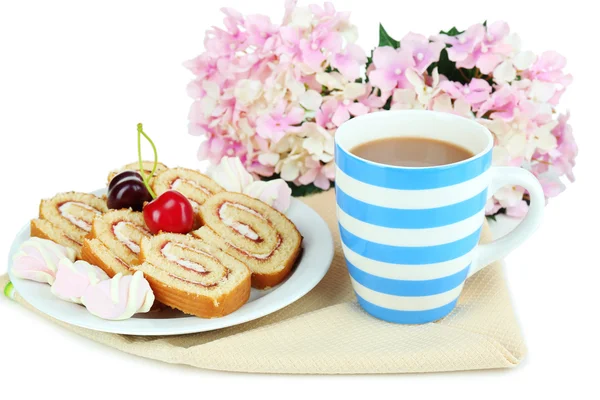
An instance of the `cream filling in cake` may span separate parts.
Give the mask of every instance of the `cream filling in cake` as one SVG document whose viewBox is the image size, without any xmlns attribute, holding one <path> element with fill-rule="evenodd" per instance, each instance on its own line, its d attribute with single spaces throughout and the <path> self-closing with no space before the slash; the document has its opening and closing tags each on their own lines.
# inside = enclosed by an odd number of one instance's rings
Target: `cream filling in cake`
<svg viewBox="0 0 600 400">
<path fill-rule="evenodd" d="M 231 245 L 241 251 L 257 259 L 266 259 L 270 257 L 279 247 L 281 243 L 281 238 L 278 234 L 278 239 L 276 244 L 272 250 L 269 253 L 265 254 L 252 253 L 238 247 L 230 243 L 230 245 Z"/>
<path fill-rule="evenodd" d="M 81 202 L 71 201 L 67 201 L 58 207 L 60 214 L 76 226 L 90 233 L 92 227 L 91 222 L 94 216 L 103 214 L 101 212 L 90 206 Z M 89 218 L 90 222 L 87 221 Z"/>
<path fill-rule="evenodd" d="M 264 216 L 249 208 L 242 205 L 228 202 L 224 202 L 219 209 L 219 216 L 222 222 L 226 225 L 230 227 L 235 230 L 242 235 L 252 240 L 258 240 L 259 236 L 251 227 L 247 225 L 234 220 L 227 215 L 228 207 L 232 207 L 240 209 L 250 213 L 264 220 L 265 220 Z"/>
<path fill-rule="evenodd" d="M 228 208 L 230 207 L 245 211 L 263 220 L 268 221 L 263 215 L 252 209 L 244 205 L 236 203 L 224 202 L 219 208 L 219 217 L 224 224 L 235 230 L 242 235 L 250 239 L 255 241 L 259 239 L 259 235 L 249 226 L 233 219 L 228 216 Z M 257 259 L 268 259 L 281 244 L 281 238 L 278 234 L 277 238 L 277 242 L 271 251 L 267 253 L 253 253 L 239 247 L 228 241 L 231 246 Z"/>
<path fill-rule="evenodd" d="M 209 190 L 193 181 L 185 179 L 179 178 L 175 180 L 174 180 L 171 185 L 171 189 L 176 190 L 178 190 L 183 184 L 187 184 L 201 191 L 206 195 L 209 196 L 212 194 Z M 193 200 L 189 199 L 189 196 L 188 199 L 193 207 L 196 208 L 200 207 L 200 204 Z"/>
<path fill-rule="evenodd" d="M 167 259 L 176 263 L 181 266 L 195 271 L 200 273 L 204 273 L 208 272 L 205 267 L 195 262 L 178 257 L 172 253 L 172 247 L 177 246 L 192 251 L 201 253 L 195 249 L 186 246 L 176 245 L 171 243 L 167 243 L 161 250 L 162 255 Z M 201 252 L 210 258 L 210 254 L 205 253 Z"/>
<path fill-rule="evenodd" d="M 114 225 L 113 226 L 113 232 L 118 240 L 130 249 L 133 253 L 139 254 L 140 250 L 139 244 L 133 241 L 126 235 L 125 231 L 128 229 L 140 229 L 136 225 L 130 222 L 125 221 L 121 221 Z"/>
</svg>

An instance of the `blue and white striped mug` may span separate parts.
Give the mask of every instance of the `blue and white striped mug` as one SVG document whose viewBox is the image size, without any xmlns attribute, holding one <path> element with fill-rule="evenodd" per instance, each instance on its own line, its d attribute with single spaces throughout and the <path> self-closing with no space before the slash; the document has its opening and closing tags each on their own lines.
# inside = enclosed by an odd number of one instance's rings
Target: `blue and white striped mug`
<svg viewBox="0 0 600 400">
<path fill-rule="evenodd" d="M 335 135 L 336 187 L 337 211 L 342 244 L 354 290 L 361 306 L 372 315 L 386 321 L 409 324 L 426 323 L 440 319 L 453 311 L 466 279 L 489 264 L 505 256 L 533 233 L 541 221 L 545 201 L 542 189 L 536 178 L 526 170 L 514 167 L 491 167 L 494 140 L 488 129 L 472 120 L 450 114 L 427 111 L 408 110 L 378 112 L 354 118 L 340 126 Z M 351 153 L 351 149 L 365 142 L 393 137 L 418 137 L 446 141 L 470 150 L 475 156 L 460 162 L 432 167 L 400 167 L 381 164 L 362 159 Z M 520 185 L 530 193 L 530 208 L 526 217 L 512 233 L 489 244 L 478 245 L 486 201 L 497 190 L 506 185 Z"/>
</svg>

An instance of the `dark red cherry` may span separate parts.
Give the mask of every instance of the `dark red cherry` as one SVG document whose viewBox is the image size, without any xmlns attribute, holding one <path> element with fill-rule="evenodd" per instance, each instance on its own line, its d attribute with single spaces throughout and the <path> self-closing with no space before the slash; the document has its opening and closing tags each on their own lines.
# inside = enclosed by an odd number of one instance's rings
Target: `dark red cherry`
<svg viewBox="0 0 600 400">
<path fill-rule="evenodd" d="M 113 186 L 123 179 L 133 176 L 138 178 L 142 182 L 142 178 L 139 172 L 131 170 L 126 170 L 115 175 L 108 185 L 108 190 L 110 191 Z"/>
<path fill-rule="evenodd" d="M 115 176 L 109 185 L 107 203 L 108 209 L 123 209 L 130 208 L 136 211 L 142 211 L 144 203 L 152 201 L 152 197 L 145 186 L 139 173 L 132 171 L 125 171 Z"/>
</svg>

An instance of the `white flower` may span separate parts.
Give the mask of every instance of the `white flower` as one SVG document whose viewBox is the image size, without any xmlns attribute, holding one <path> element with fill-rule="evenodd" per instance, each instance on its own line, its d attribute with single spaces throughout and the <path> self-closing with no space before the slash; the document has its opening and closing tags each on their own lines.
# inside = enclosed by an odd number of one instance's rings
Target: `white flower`
<svg viewBox="0 0 600 400">
<path fill-rule="evenodd" d="M 556 91 L 555 85 L 552 83 L 535 80 L 530 83 L 527 93 L 529 100 L 530 98 L 537 108 L 536 114 L 542 114 L 551 115 L 553 112 L 553 106 L 548 102 L 554 95 Z"/>
<path fill-rule="evenodd" d="M 206 94 L 200 101 L 201 110 L 207 118 L 211 115 L 216 108 L 219 103 L 221 96 L 219 85 L 217 83 L 210 81 L 206 80 L 202 83 L 202 87 Z"/>
<path fill-rule="evenodd" d="M 234 129 L 232 137 L 240 139 L 244 139 L 249 138 L 255 135 L 255 130 L 250 124 L 247 118 L 243 117 L 238 120 L 237 125 L 238 129 Z"/>
<path fill-rule="evenodd" d="M 517 71 L 521 71 L 530 67 L 535 61 L 536 57 L 534 53 L 530 51 L 521 51 L 521 41 L 519 36 L 513 33 L 505 40 L 512 47 L 512 52 L 509 56 L 509 58 L 500 63 L 493 71 L 493 76 L 496 83 L 513 82 L 517 76 Z"/>
<path fill-rule="evenodd" d="M 494 162 L 501 162 L 502 159 L 524 157 L 526 161 L 531 161 L 533 154 L 537 151 L 542 153 L 546 153 L 556 148 L 557 145 L 556 138 L 551 132 L 559 122 L 553 120 L 541 126 L 532 126 L 528 116 L 516 111 L 515 116 L 511 122 L 506 122 L 502 120 L 480 120 L 480 122 L 488 127 L 494 134 L 497 140 L 494 157 Z M 509 157 L 504 153 L 504 149 L 508 153 Z"/>
<path fill-rule="evenodd" d="M 468 118 L 473 118 L 473 113 L 469 104 L 465 101 L 461 99 L 456 99 L 453 104 L 451 97 L 447 93 L 443 93 L 434 99 L 431 109 L 434 111 L 451 113 L 462 116 Z"/>
<path fill-rule="evenodd" d="M 338 72 L 318 72 L 315 77 L 317 82 L 324 86 L 330 90 L 343 90 L 344 86 L 344 80 L 342 75 Z"/>
<path fill-rule="evenodd" d="M 542 153 L 546 153 L 556 148 L 557 146 L 557 141 L 555 136 L 551 132 L 557 125 L 559 121 L 552 121 L 544 125 L 537 127 L 533 133 L 527 147 L 525 156 L 527 160 L 531 160 L 533 154 L 536 150 Z"/>
<path fill-rule="evenodd" d="M 509 122 L 500 119 L 490 120 L 482 119 L 478 121 L 489 128 L 495 136 L 497 141 L 496 145 L 504 147 L 510 155 L 510 158 L 524 157 L 529 161 L 534 151 L 527 151 L 530 146 L 528 139 L 528 134 L 530 127 L 531 120 L 528 116 L 516 110 L 513 120 Z"/>
<path fill-rule="evenodd" d="M 301 28 L 307 29 L 311 27 L 313 20 L 313 15 L 311 11 L 308 7 L 296 7 L 293 11 L 291 18 L 290 25 L 295 26 Z"/>
<path fill-rule="evenodd" d="M 366 85 L 360 83 L 352 82 L 347 84 L 346 84 L 341 93 L 341 97 L 345 100 L 354 100 L 359 97 L 364 95 L 366 92 Z"/>
<path fill-rule="evenodd" d="M 278 167 L 280 166 L 280 177 L 286 181 L 293 181 L 299 177 L 303 163 L 300 159 L 301 155 L 295 155 L 293 156 L 289 156 L 282 160 Z"/>
<path fill-rule="evenodd" d="M 546 103 L 551 99 L 555 92 L 555 85 L 552 83 L 535 80 L 531 82 L 528 94 L 529 98 L 536 102 L 542 103 Z"/>
<path fill-rule="evenodd" d="M 492 164 L 496 166 L 507 166 L 511 158 L 510 154 L 506 148 L 502 146 L 498 145 L 496 145 L 492 150 Z"/>
<path fill-rule="evenodd" d="M 302 167 L 304 164 L 304 159 L 310 155 L 307 152 L 303 147 L 303 138 L 297 135 L 288 135 L 272 146 L 271 151 L 279 154 L 279 160 L 275 166 L 275 172 L 280 174 L 283 179 L 287 181 L 293 181 L 299 176 L 302 171 Z M 273 161 L 276 157 L 272 157 Z"/>
<path fill-rule="evenodd" d="M 262 89 L 263 83 L 257 80 L 243 79 L 238 81 L 236 85 L 234 90 L 234 94 L 237 100 L 241 103 L 246 106 L 251 104 L 259 98 L 262 93 Z"/>
<path fill-rule="evenodd" d="M 263 153 L 258 155 L 258 160 L 262 165 L 269 166 L 274 166 L 279 162 L 280 158 L 280 154 L 278 153 Z"/>
<path fill-rule="evenodd" d="M 522 199 L 524 192 L 524 188 L 517 186 L 505 186 L 496 191 L 494 195 L 495 199 L 499 202 L 502 207 L 512 207 L 517 205 Z"/>
<path fill-rule="evenodd" d="M 301 133 L 307 136 L 303 139 L 302 146 L 315 160 L 327 163 L 333 160 L 334 156 L 334 140 L 332 135 L 326 130 L 317 124 L 315 123 L 303 123 Z"/>
<path fill-rule="evenodd" d="M 353 82 L 349 82 L 343 75 L 338 72 L 334 72 L 328 73 L 324 72 L 316 73 L 316 78 L 317 82 L 326 87 L 328 90 L 333 91 L 330 95 L 341 101 L 345 99 L 353 100 L 365 94 L 366 92 L 366 85 L 361 83 Z"/>
<path fill-rule="evenodd" d="M 295 79 L 292 68 L 288 68 L 280 73 L 272 79 L 268 79 L 264 86 L 264 98 L 269 106 L 275 105 L 284 99 L 295 103 L 306 90 L 304 84 L 303 84 Z"/>
<path fill-rule="evenodd" d="M 430 86 L 425 83 L 424 77 L 412 69 L 408 69 L 405 73 L 407 80 L 412 84 L 417 95 L 419 102 L 425 106 L 430 105 L 431 99 L 441 90 L 437 87 L 439 83 L 439 75 L 438 70 L 439 69 L 435 68 L 432 73 L 432 85 Z"/>
<path fill-rule="evenodd" d="M 306 110 L 306 118 L 314 118 L 317 110 L 319 109 L 323 101 L 321 94 L 316 91 L 311 89 L 306 91 L 299 96 L 299 102 L 302 107 Z"/>
<path fill-rule="evenodd" d="M 425 108 L 422 103 L 418 101 L 417 97 L 417 93 L 412 89 L 395 89 L 393 93 L 392 98 L 391 109 L 423 109 Z"/>
<path fill-rule="evenodd" d="M 346 24 L 340 24 L 337 29 L 341 34 L 344 39 L 345 39 L 346 43 L 354 43 L 357 41 L 358 37 L 358 30 L 357 26 L 348 23 Z"/>
</svg>

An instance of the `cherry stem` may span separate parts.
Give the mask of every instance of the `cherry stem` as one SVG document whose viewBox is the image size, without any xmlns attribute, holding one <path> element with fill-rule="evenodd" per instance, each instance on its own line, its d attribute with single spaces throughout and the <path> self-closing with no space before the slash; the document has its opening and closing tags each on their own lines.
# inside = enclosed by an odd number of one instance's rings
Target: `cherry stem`
<svg viewBox="0 0 600 400">
<path fill-rule="evenodd" d="M 144 136 L 150 144 L 153 150 L 154 156 L 154 163 L 152 171 L 150 177 L 153 177 L 156 171 L 158 163 L 158 158 L 157 151 L 156 147 L 154 143 L 150 138 L 143 130 L 142 124 L 138 122 L 137 127 L 138 136 L 137 134 L 138 144 L 138 157 L 140 173 L 144 184 L 153 199 L 157 197 L 155 193 L 152 189 L 149 184 L 149 178 L 145 173 L 142 157 L 141 146 L 141 136 Z"/>
</svg>

